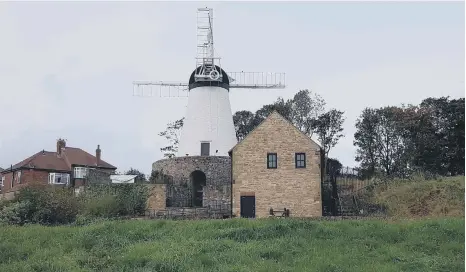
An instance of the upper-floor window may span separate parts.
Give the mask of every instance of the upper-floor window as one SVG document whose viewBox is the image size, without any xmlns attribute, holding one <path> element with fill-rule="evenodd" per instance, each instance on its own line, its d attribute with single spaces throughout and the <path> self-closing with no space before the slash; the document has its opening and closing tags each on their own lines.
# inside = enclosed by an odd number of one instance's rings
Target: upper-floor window
<svg viewBox="0 0 466 272">
<path fill-rule="evenodd" d="M 277 168 L 277 153 L 268 153 L 267 156 L 267 167 L 268 169 L 272 169 Z"/>
<path fill-rule="evenodd" d="M 70 175 L 66 173 L 49 173 L 49 184 L 67 184 L 69 183 Z"/>
<path fill-rule="evenodd" d="M 209 156 L 210 154 L 210 143 L 208 142 L 201 142 L 201 156 Z"/>
<path fill-rule="evenodd" d="M 75 167 L 74 170 L 74 178 L 85 178 L 87 174 L 87 168 L 83 167 Z"/>
<path fill-rule="evenodd" d="M 295 164 L 296 168 L 306 168 L 306 154 L 304 153 L 295 153 Z"/>
</svg>

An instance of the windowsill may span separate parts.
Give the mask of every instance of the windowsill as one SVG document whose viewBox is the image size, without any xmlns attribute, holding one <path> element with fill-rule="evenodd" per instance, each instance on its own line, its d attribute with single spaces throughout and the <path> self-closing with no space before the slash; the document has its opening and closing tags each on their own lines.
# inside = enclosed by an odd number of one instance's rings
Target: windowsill
<svg viewBox="0 0 466 272">
<path fill-rule="evenodd" d="M 51 185 L 67 185 L 67 183 L 51 183 Z"/>
</svg>

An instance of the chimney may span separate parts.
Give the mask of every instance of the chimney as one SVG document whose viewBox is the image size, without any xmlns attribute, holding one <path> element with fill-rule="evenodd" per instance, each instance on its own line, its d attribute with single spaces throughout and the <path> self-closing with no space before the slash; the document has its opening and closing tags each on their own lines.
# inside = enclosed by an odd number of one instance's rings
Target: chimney
<svg viewBox="0 0 466 272">
<path fill-rule="evenodd" d="M 59 138 L 57 141 L 57 154 L 60 155 L 61 155 L 62 149 L 64 149 L 66 146 L 66 141 L 63 139 Z"/>
<path fill-rule="evenodd" d="M 97 159 L 96 164 L 99 165 L 101 160 L 101 152 L 100 145 L 98 145 L 96 151 L 96 157 Z"/>
</svg>

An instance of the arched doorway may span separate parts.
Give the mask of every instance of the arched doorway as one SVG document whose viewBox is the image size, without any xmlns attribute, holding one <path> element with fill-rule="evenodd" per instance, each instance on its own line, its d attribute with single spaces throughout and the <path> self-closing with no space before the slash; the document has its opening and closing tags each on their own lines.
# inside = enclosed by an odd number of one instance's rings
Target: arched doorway
<svg viewBox="0 0 466 272">
<path fill-rule="evenodd" d="M 203 205 L 203 190 L 206 185 L 206 176 L 202 171 L 198 170 L 194 171 L 190 174 L 190 179 L 192 186 L 192 199 L 193 207 L 202 207 Z"/>
</svg>

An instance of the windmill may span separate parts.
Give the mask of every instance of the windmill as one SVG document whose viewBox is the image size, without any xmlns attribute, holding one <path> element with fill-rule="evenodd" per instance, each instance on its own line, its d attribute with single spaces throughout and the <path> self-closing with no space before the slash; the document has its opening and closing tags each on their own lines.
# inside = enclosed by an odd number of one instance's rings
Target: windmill
<svg viewBox="0 0 466 272">
<path fill-rule="evenodd" d="M 237 143 L 229 97 L 229 91 L 236 88 L 251 89 L 285 89 L 285 73 L 243 72 L 231 72 L 227 73 L 221 68 L 220 57 L 215 57 L 214 50 L 213 27 L 213 8 L 198 8 L 197 15 L 197 47 L 196 66 L 190 77 L 188 82 L 171 82 L 133 81 L 133 96 L 158 96 L 163 97 L 168 88 L 168 97 L 188 97 L 188 103 L 184 122 L 179 143 L 178 156 L 228 156 L 228 151 Z"/>
</svg>

